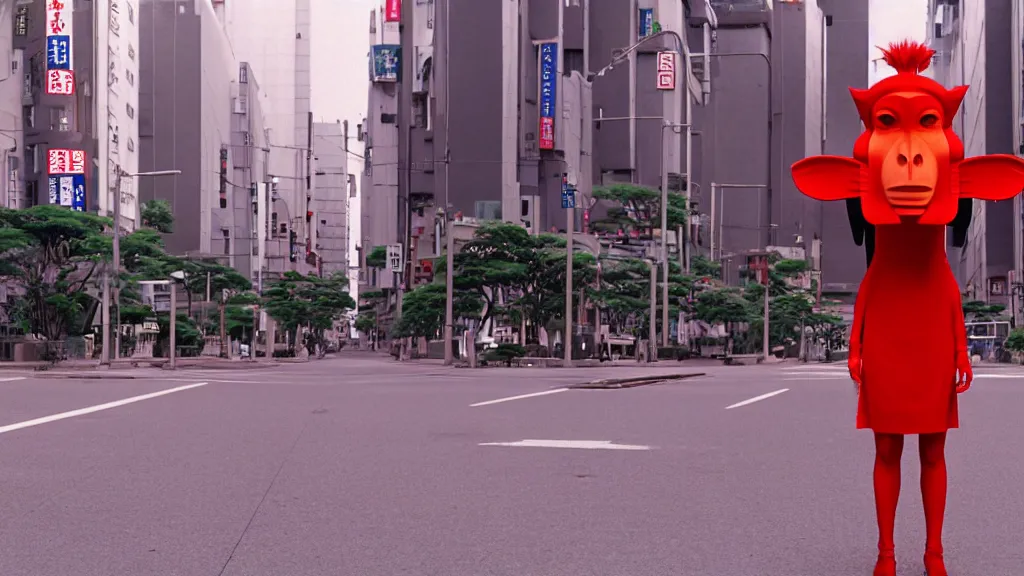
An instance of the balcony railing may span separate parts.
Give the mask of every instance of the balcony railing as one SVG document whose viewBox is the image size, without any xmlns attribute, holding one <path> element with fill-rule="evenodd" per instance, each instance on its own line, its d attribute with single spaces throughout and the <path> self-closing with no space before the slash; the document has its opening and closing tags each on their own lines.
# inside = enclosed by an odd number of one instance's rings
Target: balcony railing
<svg viewBox="0 0 1024 576">
<path fill-rule="evenodd" d="M 711 6 L 715 9 L 717 14 L 721 14 L 729 12 L 763 12 L 772 10 L 772 4 L 773 0 L 710 0 Z"/>
</svg>

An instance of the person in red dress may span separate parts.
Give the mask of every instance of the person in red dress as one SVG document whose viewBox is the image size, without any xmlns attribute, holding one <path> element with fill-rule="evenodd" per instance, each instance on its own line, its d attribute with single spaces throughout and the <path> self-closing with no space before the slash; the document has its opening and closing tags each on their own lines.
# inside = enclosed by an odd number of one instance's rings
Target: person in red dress
<svg viewBox="0 0 1024 576">
<path fill-rule="evenodd" d="M 1007 200 L 1024 190 L 1024 160 L 1011 155 L 990 155 L 964 159 L 964 146 L 952 129 L 952 121 L 968 88 L 964 86 L 948 89 L 921 74 L 929 65 L 934 51 L 916 42 L 900 42 L 883 49 L 884 60 L 897 72 L 866 90 L 850 89 L 865 130 L 854 145 L 853 157 L 815 156 L 792 165 L 793 182 L 804 195 L 820 200 L 846 200 L 856 242 L 867 245 L 868 269 L 858 291 L 850 340 L 849 371 L 858 388 L 856 427 L 874 431 L 876 454 L 873 477 L 879 537 L 875 576 L 895 576 L 894 523 L 900 488 L 900 463 L 906 434 L 918 434 L 926 534 L 924 565 L 927 576 L 948 576 L 943 559 L 942 532 L 948 482 L 944 455 L 947 430 L 959 427 L 957 395 L 969 389 L 973 375 L 967 348 L 960 290 L 946 258 L 946 227 L 952 226 L 954 244 L 963 246 L 974 200 Z"/>
</svg>

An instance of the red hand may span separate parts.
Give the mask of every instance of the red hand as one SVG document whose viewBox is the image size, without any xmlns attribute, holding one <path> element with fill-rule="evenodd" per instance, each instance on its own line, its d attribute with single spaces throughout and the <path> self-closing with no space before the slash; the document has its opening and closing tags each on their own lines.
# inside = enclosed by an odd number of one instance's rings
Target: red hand
<svg viewBox="0 0 1024 576">
<path fill-rule="evenodd" d="M 958 350 L 956 358 L 956 367 L 958 376 L 955 382 L 957 394 L 965 392 L 970 388 L 973 378 L 973 372 L 969 355 L 966 350 Z"/>
</svg>

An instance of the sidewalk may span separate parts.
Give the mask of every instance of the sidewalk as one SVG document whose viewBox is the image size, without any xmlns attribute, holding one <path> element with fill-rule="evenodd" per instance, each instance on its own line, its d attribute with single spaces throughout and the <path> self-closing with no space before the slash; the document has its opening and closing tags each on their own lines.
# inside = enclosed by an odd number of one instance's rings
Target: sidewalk
<svg viewBox="0 0 1024 576">
<path fill-rule="evenodd" d="M 144 359 L 128 359 L 112 360 L 109 367 L 101 366 L 98 360 L 68 360 L 55 364 L 44 361 L 22 362 L 0 362 L 0 370 L 37 371 L 88 372 L 92 371 L 101 372 L 152 368 L 163 369 L 168 360 L 164 358 Z M 247 370 L 275 368 L 282 364 L 307 362 L 305 359 L 284 358 L 251 360 L 245 359 L 226 359 L 214 357 L 180 358 L 176 360 L 176 369 L 192 368 L 197 369 Z"/>
</svg>

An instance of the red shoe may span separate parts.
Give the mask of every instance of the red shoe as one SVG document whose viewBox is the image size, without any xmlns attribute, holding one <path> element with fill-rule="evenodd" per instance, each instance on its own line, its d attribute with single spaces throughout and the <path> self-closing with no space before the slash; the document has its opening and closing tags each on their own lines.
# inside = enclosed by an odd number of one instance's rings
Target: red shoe
<svg viewBox="0 0 1024 576">
<path fill-rule="evenodd" d="M 880 553 L 873 572 L 873 576 L 897 576 L 895 556 L 893 552 L 889 551 Z M 942 576 L 946 576 L 943 572 Z"/>
<path fill-rule="evenodd" d="M 925 576 L 948 576 L 944 563 L 943 557 L 941 552 L 926 552 L 923 559 L 925 570 Z"/>
</svg>

